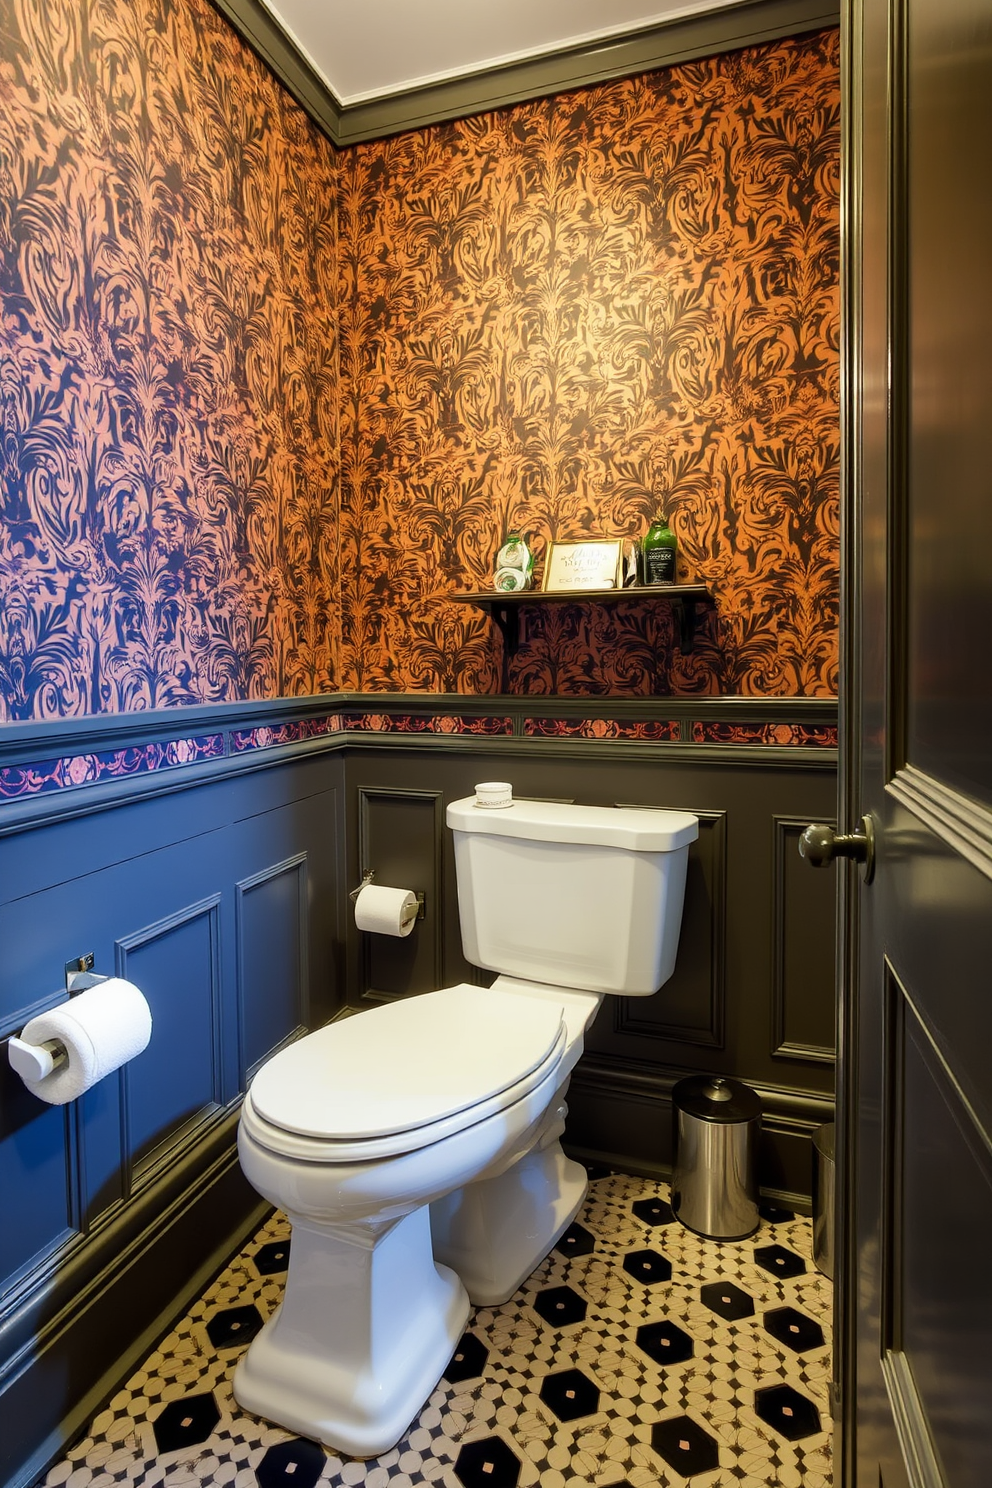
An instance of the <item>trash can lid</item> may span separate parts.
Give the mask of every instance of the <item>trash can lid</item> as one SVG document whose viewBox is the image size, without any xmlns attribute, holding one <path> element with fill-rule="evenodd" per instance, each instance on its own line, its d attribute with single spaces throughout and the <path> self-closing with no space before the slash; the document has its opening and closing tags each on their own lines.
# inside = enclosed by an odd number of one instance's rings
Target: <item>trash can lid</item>
<svg viewBox="0 0 992 1488">
<path fill-rule="evenodd" d="M 738 1080 L 717 1076 L 700 1075 L 686 1078 L 676 1084 L 673 1091 L 673 1107 L 702 1120 L 719 1123 L 747 1122 L 760 1117 L 761 1109 L 759 1097 L 751 1088 Z"/>
</svg>

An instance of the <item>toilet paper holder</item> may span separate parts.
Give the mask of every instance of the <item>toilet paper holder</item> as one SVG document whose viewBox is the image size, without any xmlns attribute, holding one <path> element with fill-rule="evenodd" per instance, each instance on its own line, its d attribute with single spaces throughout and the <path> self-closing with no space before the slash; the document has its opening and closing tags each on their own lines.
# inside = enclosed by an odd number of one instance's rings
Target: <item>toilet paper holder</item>
<svg viewBox="0 0 992 1488">
<path fill-rule="evenodd" d="M 37 1045 L 25 1042 L 16 1035 L 8 1039 L 8 1060 L 10 1065 L 23 1079 L 37 1082 L 68 1062 L 68 1054 L 64 1044 L 58 1039 L 47 1040 Z M 64 963 L 66 994 L 71 998 L 92 987 L 108 981 L 110 977 L 93 972 L 95 953 L 87 953 Z"/>
<path fill-rule="evenodd" d="M 354 903 L 363 890 L 375 880 L 375 869 L 368 869 L 364 873 L 358 886 L 349 892 L 349 897 Z M 424 891 L 413 891 L 416 897 L 418 909 L 414 920 L 419 921 L 425 920 L 425 909 L 426 897 Z"/>
</svg>

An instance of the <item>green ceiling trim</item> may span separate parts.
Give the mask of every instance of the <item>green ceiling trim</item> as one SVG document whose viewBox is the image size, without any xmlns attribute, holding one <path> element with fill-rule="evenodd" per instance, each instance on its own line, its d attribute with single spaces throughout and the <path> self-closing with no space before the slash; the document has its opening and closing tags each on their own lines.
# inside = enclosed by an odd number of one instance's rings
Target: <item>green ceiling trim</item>
<svg viewBox="0 0 992 1488">
<path fill-rule="evenodd" d="M 260 0 L 212 0 L 214 4 L 336 146 L 345 146 L 597 83 L 839 24 L 841 0 L 752 0 L 628 33 L 622 37 L 565 48 L 538 57 L 489 69 L 360 104 L 344 107 L 279 27 Z"/>
</svg>

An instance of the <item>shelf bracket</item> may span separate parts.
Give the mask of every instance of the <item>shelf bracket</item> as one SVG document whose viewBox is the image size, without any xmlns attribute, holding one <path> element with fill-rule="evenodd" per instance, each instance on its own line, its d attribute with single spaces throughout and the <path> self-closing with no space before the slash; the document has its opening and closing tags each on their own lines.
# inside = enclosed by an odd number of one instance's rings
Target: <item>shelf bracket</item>
<svg viewBox="0 0 992 1488">
<path fill-rule="evenodd" d="M 509 687 L 509 673 L 510 663 L 517 653 L 520 645 L 520 609 L 518 605 L 501 604 L 495 601 L 485 606 L 499 629 L 502 637 L 502 661 L 501 692 L 507 694 Z"/>
<path fill-rule="evenodd" d="M 696 601 L 691 598 L 678 598 L 671 601 L 672 608 L 678 631 L 680 651 L 684 656 L 692 653 L 696 629 L 697 609 Z"/>
</svg>

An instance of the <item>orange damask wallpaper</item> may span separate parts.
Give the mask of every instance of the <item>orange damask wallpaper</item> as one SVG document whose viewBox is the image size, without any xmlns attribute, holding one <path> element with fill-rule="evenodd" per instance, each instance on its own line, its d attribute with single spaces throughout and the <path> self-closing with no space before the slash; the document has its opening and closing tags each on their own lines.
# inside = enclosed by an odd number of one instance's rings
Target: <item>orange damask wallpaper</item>
<svg viewBox="0 0 992 1488">
<path fill-rule="evenodd" d="M 451 590 L 486 587 L 503 533 L 523 530 L 541 551 L 548 541 L 641 534 L 660 502 L 675 520 L 685 577 L 712 583 L 719 603 L 690 656 L 679 655 L 665 606 L 557 607 L 531 614 L 510 687 L 527 693 L 829 695 L 836 693 L 838 573 L 838 252 L 839 128 L 838 35 L 832 29 L 361 146 L 342 154 L 340 175 L 342 684 L 364 690 L 499 690 L 499 641 L 482 615 L 445 600 Z"/>
<path fill-rule="evenodd" d="M 337 570 L 335 161 L 333 149 L 204 0 L 0 0 L 0 460 L 0 719 L 15 720 L 315 692 L 336 685 Z"/>
<path fill-rule="evenodd" d="M 493 692 L 499 689 L 500 641 L 483 615 L 448 601 L 451 590 L 485 586 L 501 535 L 516 527 L 535 541 L 641 533 L 660 500 L 674 517 L 687 576 L 712 581 L 719 600 L 690 657 L 679 655 L 664 606 L 558 607 L 535 619 L 511 673 L 513 690 L 532 693 L 829 695 L 836 689 L 838 276 L 838 46 L 836 32 L 760 47 L 336 153 L 205 0 L 0 0 L 0 722 L 346 689 Z"/>
</svg>

